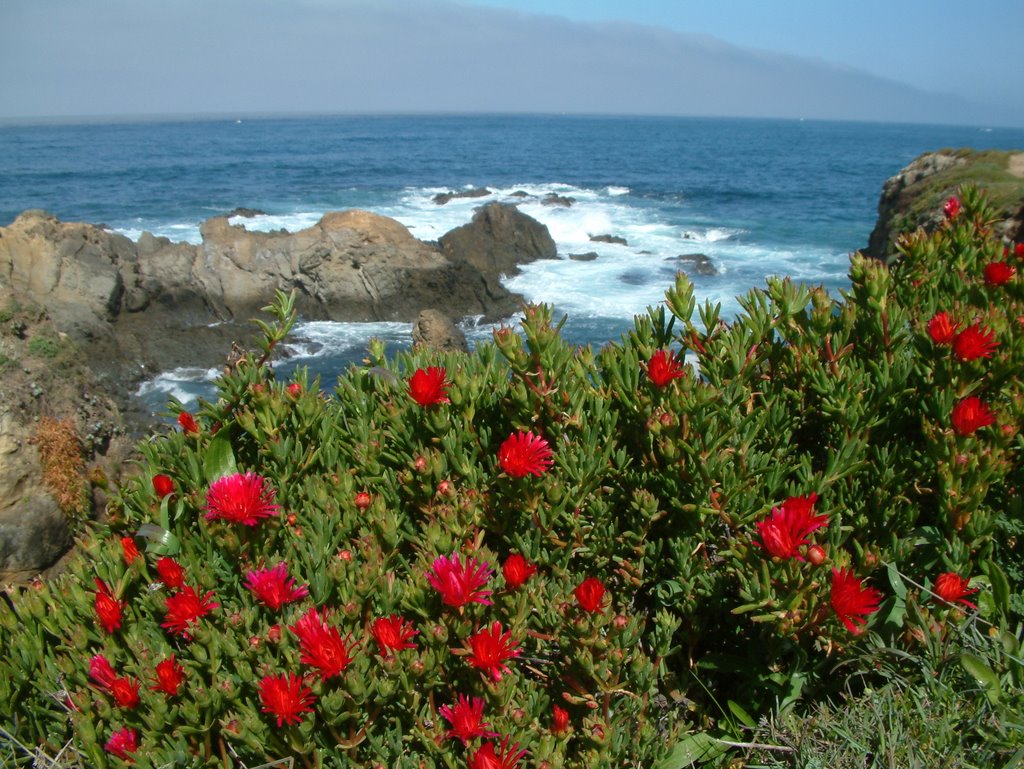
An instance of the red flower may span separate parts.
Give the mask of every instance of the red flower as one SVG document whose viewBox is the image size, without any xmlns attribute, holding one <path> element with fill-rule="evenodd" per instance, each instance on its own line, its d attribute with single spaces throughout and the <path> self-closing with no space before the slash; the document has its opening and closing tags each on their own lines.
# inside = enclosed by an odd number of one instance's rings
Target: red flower
<svg viewBox="0 0 1024 769">
<path fill-rule="evenodd" d="M 447 731 L 445 737 L 450 738 L 459 738 L 465 746 L 472 739 L 476 737 L 490 737 L 497 736 L 497 733 L 485 729 L 489 724 L 483 721 L 484 700 L 479 698 L 468 698 L 460 693 L 459 699 L 455 706 L 441 706 L 437 711 L 450 723 L 452 728 Z"/>
<path fill-rule="evenodd" d="M 424 407 L 450 402 L 447 393 L 446 371 L 444 367 L 430 367 L 426 369 L 420 368 L 408 379 L 408 385 L 409 394 L 415 402 Z"/>
<path fill-rule="evenodd" d="M 162 474 L 153 475 L 152 484 L 155 492 L 160 500 L 174 492 L 174 485 L 173 481 L 169 476 Z"/>
<path fill-rule="evenodd" d="M 986 285 L 993 287 L 999 286 L 1005 284 L 1011 280 L 1015 273 L 1015 268 L 1006 262 L 994 262 L 985 265 L 984 270 L 984 278 Z"/>
<path fill-rule="evenodd" d="M 649 379 L 656 387 L 661 388 L 667 385 L 673 380 L 684 376 L 684 372 L 675 356 L 663 350 L 657 350 L 651 357 L 646 366 L 646 372 Z"/>
<path fill-rule="evenodd" d="M 120 542 L 125 563 L 129 565 L 141 556 L 134 539 L 129 536 L 120 537 Z"/>
<path fill-rule="evenodd" d="M 1014 247 L 1014 255 L 1019 258 L 1024 258 L 1024 243 L 1016 243 Z"/>
<path fill-rule="evenodd" d="M 820 545 L 815 544 L 808 547 L 806 553 L 807 559 L 813 566 L 820 566 L 827 558 L 826 551 Z"/>
<path fill-rule="evenodd" d="M 877 610 L 882 597 L 881 591 L 865 586 L 851 571 L 833 569 L 830 596 L 830 603 L 837 616 L 851 633 L 858 635 L 867 623 L 866 617 Z"/>
<path fill-rule="evenodd" d="M 532 432 L 519 431 L 510 435 L 499 448 L 498 459 L 501 467 L 509 476 L 518 478 L 531 474 L 538 476 L 542 475 L 552 465 L 552 452 L 546 440 Z"/>
<path fill-rule="evenodd" d="M 277 726 L 280 727 L 285 724 L 296 724 L 302 721 L 302 713 L 314 711 L 311 706 L 316 699 L 311 690 L 303 685 L 303 680 L 301 676 L 283 673 L 278 675 L 267 675 L 259 682 L 259 693 L 263 711 L 277 717 Z"/>
<path fill-rule="evenodd" d="M 602 581 L 595 577 L 590 577 L 585 579 L 582 583 L 575 588 L 574 594 L 580 606 L 587 612 L 598 612 L 603 611 L 603 604 L 606 591 L 606 588 Z"/>
<path fill-rule="evenodd" d="M 519 749 L 518 742 L 509 747 L 509 737 L 506 736 L 502 741 L 500 749 L 497 753 L 493 742 L 486 742 L 473 754 L 467 760 L 468 769 L 516 769 L 521 758 L 526 755 L 526 751 Z"/>
<path fill-rule="evenodd" d="M 510 589 L 516 589 L 524 584 L 537 570 L 537 566 L 528 562 L 520 553 L 513 553 L 508 556 L 502 567 L 502 570 L 506 585 Z"/>
<path fill-rule="evenodd" d="M 393 614 L 389 616 L 375 619 L 370 631 L 378 645 L 380 655 L 387 658 L 392 651 L 400 651 L 404 649 L 413 649 L 417 647 L 409 640 L 419 632 L 409 623 L 398 615 Z"/>
<path fill-rule="evenodd" d="M 223 477 L 211 484 L 207 492 L 206 505 L 206 520 L 222 520 L 231 523 L 255 526 L 261 519 L 278 514 L 282 508 L 274 503 L 275 491 L 267 485 L 264 478 L 252 472 L 248 472 L 244 474 L 237 473 Z"/>
<path fill-rule="evenodd" d="M 112 696 L 117 707 L 128 709 L 135 708 L 140 703 L 139 692 L 139 682 L 126 676 L 122 677 L 116 675 L 109 662 L 101 655 L 95 655 L 90 661 L 90 676 L 102 690 L 107 692 Z"/>
<path fill-rule="evenodd" d="M 504 664 L 504 660 L 515 658 L 522 652 L 517 648 L 518 642 L 512 640 L 510 631 L 502 634 L 501 623 L 496 620 L 488 629 L 480 630 L 468 638 L 469 664 L 490 675 L 495 682 L 500 681 L 503 674 L 509 672 L 509 668 Z"/>
<path fill-rule="evenodd" d="M 288 576 L 286 563 L 282 562 L 272 568 L 249 572 L 246 579 L 245 585 L 254 595 L 259 602 L 274 610 L 280 609 L 284 604 L 298 600 L 308 595 L 308 588 L 304 586 L 296 586 L 295 579 Z"/>
<path fill-rule="evenodd" d="M 372 502 L 372 499 L 370 494 L 364 491 L 356 493 L 354 503 L 357 509 L 364 511 L 369 508 Z"/>
<path fill-rule="evenodd" d="M 949 572 L 939 575 L 934 584 L 934 593 L 938 598 L 947 603 L 960 603 L 977 610 L 976 604 L 966 600 L 966 596 L 979 592 L 977 588 L 969 589 L 969 579 L 963 578 L 955 573 Z"/>
<path fill-rule="evenodd" d="M 297 398 L 302 392 L 302 384 L 294 382 L 287 385 L 286 390 L 290 397 Z"/>
<path fill-rule="evenodd" d="M 184 583 L 185 574 L 181 565 L 175 559 L 165 556 L 157 560 L 156 568 L 161 580 L 165 586 L 174 589 L 180 588 Z"/>
<path fill-rule="evenodd" d="M 214 594 L 211 590 L 203 596 L 199 595 L 193 587 L 185 585 L 178 593 L 168 596 L 165 600 L 165 605 L 167 610 L 164 622 L 160 625 L 170 632 L 178 635 L 187 640 L 191 640 L 191 636 L 188 631 L 190 625 L 221 605 L 213 601 Z"/>
<path fill-rule="evenodd" d="M 953 342 L 953 352 L 955 357 L 962 361 L 969 361 L 974 359 L 991 357 L 993 351 L 998 345 L 993 331 L 987 329 L 978 322 L 964 329 L 957 335 Z"/>
<path fill-rule="evenodd" d="M 754 542 L 772 556 L 784 559 L 793 558 L 804 560 L 798 549 L 808 544 L 807 538 L 812 532 L 827 525 L 828 515 L 813 516 L 813 506 L 817 499 L 817 495 L 812 493 L 806 496 L 791 497 L 778 507 L 773 508 L 769 518 L 756 524 L 761 537 L 761 542 Z"/>
<path fill-rule="evenodd" d="M 948 345 L 952 343 L 959 329 L 959 324 L 953 322 L 947 311 L 937 312 L 927 324 L 926 329 L 933 342 L 937 345 Z"/>
<path fill-rule="evenodd" d="M 467 558 L 463 564 L 456 552 L 449 557 L 441 556 L 435 559 L 431 569 L 427 574 L 427 580 L 440 594 L 444 604 L 455 607 L 460 607 L 470 602 L 476 602 L 488 605 L 492 603 L 487 597 L 492 591 L 481 589 L 493 574 L 487 562 L 480 563 L 474 558 Z"/>
<path fill-rule="evenodd" d="M 101 625 L 107 633 L 111 633 L 120 628 L 124 609 L 127 603 L 114 597 L 109 587 L 100 578 L 94 578 L 97 589 L 94 601 L 94 608 Z"/>
<path fill-rule="evenodd" d="M 153 680 L 154 685 L 149 688 L 154 691 L 159 691 L 169 696 L 176 696 L 185 677 L 183 667 L 176 660 L 174 654 L 156 665 L 155 670 L 156 676 Z"/>
<path fill-rule="evenodd" d="M 965 436 L 973 433 L 978 429 L 992 424 L 995 419 L 994 415 L 988 407 L 976 396 L 969 396 L 956 403 L 951 414 L 951 421 L 953 429 L 958 435 Z"/>
<path fill-rule="evenodd" d="M 951 196 L 944 205 L 944 212 L 947 219 L 953 219 L 957 217 L 961 209 L 961 201 L 955 196 Z"/>
<path fill-rule="evenodd" d="M 324 618 L 320 617 L 315 607 L 311 607 L 290 629 L 298 637 L 300 644 L 301 662 L 317 669 L 322 680 L 341 674 L 351 662 L 349 639 L 343 639 L 336 627 L 328 625 Z"/>
<path fill-rule="evenodd" d="M 132 762 L 131 754 L 134 754 L 139 749 L 139 740 L 137 730 L 123 726 L 123 728 L 114 732 L 104 746 L 106 751 L 111 754 L 126 761 Z"/>
<path fill-rule="evenodd" d="M 569 721 L 569 712 L 556 704 L 553 708 L 553 712 L 551 729 L 551 733 L 555 735 L 559 735 L 568 731 Z"/>
<path fill-rule="evenodd" d="M 177 420 L 182 429 L 185 434 L 199 434 L 199 428 L 193 416 L 188 412 L 180 412 L 177 418 Z"/>
</svg>

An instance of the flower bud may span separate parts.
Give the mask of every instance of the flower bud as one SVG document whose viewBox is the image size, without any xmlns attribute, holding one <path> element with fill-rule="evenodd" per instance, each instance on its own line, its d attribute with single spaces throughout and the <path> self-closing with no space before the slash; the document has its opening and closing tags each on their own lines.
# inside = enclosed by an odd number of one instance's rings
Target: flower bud
<svg viewBox="0 0 1024 769">
<path fill-rule="evenodd" d="M 819 566 L 826 561 L 827 557 L 825 550 L 820 545 L 814 544 L 807 548 L 806 556 L 808 561 L 815 566 Z"/>
<path fill-rule="evenodd" d="M 428 464 L 427 460 L 424 456 L 420 455 L 415 458 L 413 465 L 414 468 L 417 472 L 422 473 L 427 470 Z"/>
<path fill-rule="evenodd" d="M 372 500 L 370 494 L 364 491 L 357 493 L 355 497 L 354 503 L 357 509 L 364 511 L 370 507 Z"/>
</svg>

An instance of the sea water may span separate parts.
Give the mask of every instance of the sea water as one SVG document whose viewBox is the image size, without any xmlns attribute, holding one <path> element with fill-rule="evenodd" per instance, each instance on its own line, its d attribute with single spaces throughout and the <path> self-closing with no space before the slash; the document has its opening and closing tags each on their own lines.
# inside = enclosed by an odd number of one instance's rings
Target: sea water
<svg viewBox="0 0 1024 769">
<path fill-rule="evenodd" d="M 720 302 L 725 318 L 738 311 L 737 297 L 776 273 L 838 291 L 846 285 L 849 254 L 867 244 L 883 182 L 920 154 L 945 147 L 1024 149 L 1024 129 L 786 120 L 549 116 L 373 116 L 233 117 L 42 124 L 0 124 L 0 226 L 28 208 L 43 208 L 63 219 L 101 224 L 135 239 L 144 232 L 198 244 L 200 222 L 243 206 L 266 213 L 232 221 L 253 230 L 297 230 L 313 225 L 327 211 L 361 208 L 398 219 L 419 239 L 431 241 L 470 220 L 476 207 L 491 201 L 512 202 L 548 227 L 558 247 L 559 259 L 528 264 L 504 284 L 530 301 L 551 303 L 568 317 L 563 334 L 574 343 L 599 345 L 619 338 L 647 306 L 659 303 L 686 254 L 705 254 L 717 270 L 715 275 L 692 275 L 699 301 Z M 337 322 L 299 323 L 288 366 L 307 365 L 328 385 L 345 366 L 363 357 L 369 337 L 383 338 L 393 351 L 410 344 L 410 324 Z M 155 404 L 173 395 L 187 402 L 206 392 L 216 372 L 184 368 L 144 383 L 139 393 Z M 437 204 L 436 194 L 485 187 L 489 195 Z M 489 338 L 492 328 L 467 317 L 462 323 L 471 342 Z M 544 204 L 551 194 L 573 200 L 570 206 Z M 623 239 L 626 244 L 591 241 L 601 234 Z"/>
</svg>

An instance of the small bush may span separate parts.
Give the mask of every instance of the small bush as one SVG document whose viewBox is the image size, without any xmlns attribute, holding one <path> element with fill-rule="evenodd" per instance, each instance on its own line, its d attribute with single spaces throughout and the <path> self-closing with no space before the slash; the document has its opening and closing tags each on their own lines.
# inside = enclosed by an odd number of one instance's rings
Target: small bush
<svg viewBox="0 0 1024 769">
<path fill-rule="evenodd" d="M 52 360 L 57 357 L 61 349 L 59 342 L 50 336 L 35 336 L 28 342 L 28 349 L 31 354 Z"/>
</svg>

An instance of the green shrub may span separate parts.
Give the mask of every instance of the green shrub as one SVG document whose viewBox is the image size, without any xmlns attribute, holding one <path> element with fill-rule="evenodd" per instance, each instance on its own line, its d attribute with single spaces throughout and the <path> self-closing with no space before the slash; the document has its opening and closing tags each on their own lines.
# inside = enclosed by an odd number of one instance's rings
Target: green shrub
<svg viewBox="0 0 1024 769">
<path fill-rule="evenodd" d="M 28 592 L 1 614 L 0 699 L 23 703 L 6 731 L 21 744 L 59 751 L 68 739 L 92 766 L 118 765 L 117 753 L 157 765 L 253 765 L 290 757 L 305 766 L 492 767 L 489 750 L 509 755 L 502 767 L 678 767 L 723 758 L 728 742 L 763 714 L 787 712 L 839 692 L 838 668 L 872 670 L 880 647 L 913 657 L 945 641 L 969 612 L 1005 629 L 1013 622 L 1021 561 L 1006 547 L 1020 528 L 1023 315 L 1020 276 L 1001 283 L 985 265 L 1014 258 L 992 237 L 984 200 L 964 189 L 963 206 L 936 234 L 911 236 L 894 268 L 854 256 L 850 291 L 837 302 L 823 290 L 776 278 L 742 298 L 743 314 L 727 324 L 713 305 L 697 306 L 685 275 L 625 338 L 597 352 L 566 345 L 548 307 L 527 307 L 521 333 L 506 327 L 471 355 L 414 351 L 389 360 L 374 342 L 367 365 L 349 370 L 328 397 L 302 374 L 288 385 L 275 381 L 269 359 L 293 320 L 289 298 L 279 295 L 261 352 L 242 358 L 220 382 L 220 398 L 142 447 L 145 468 L 61 579 Z"/>
<path fill-rule="evenodd" d="M 57 357 L 60 350 L 60 345 L 57 340 L 49 336 L 37 335 L 32 338 L 28 344 L 28 349 L 31 354 L 52 360 Z"/>
</svg>

